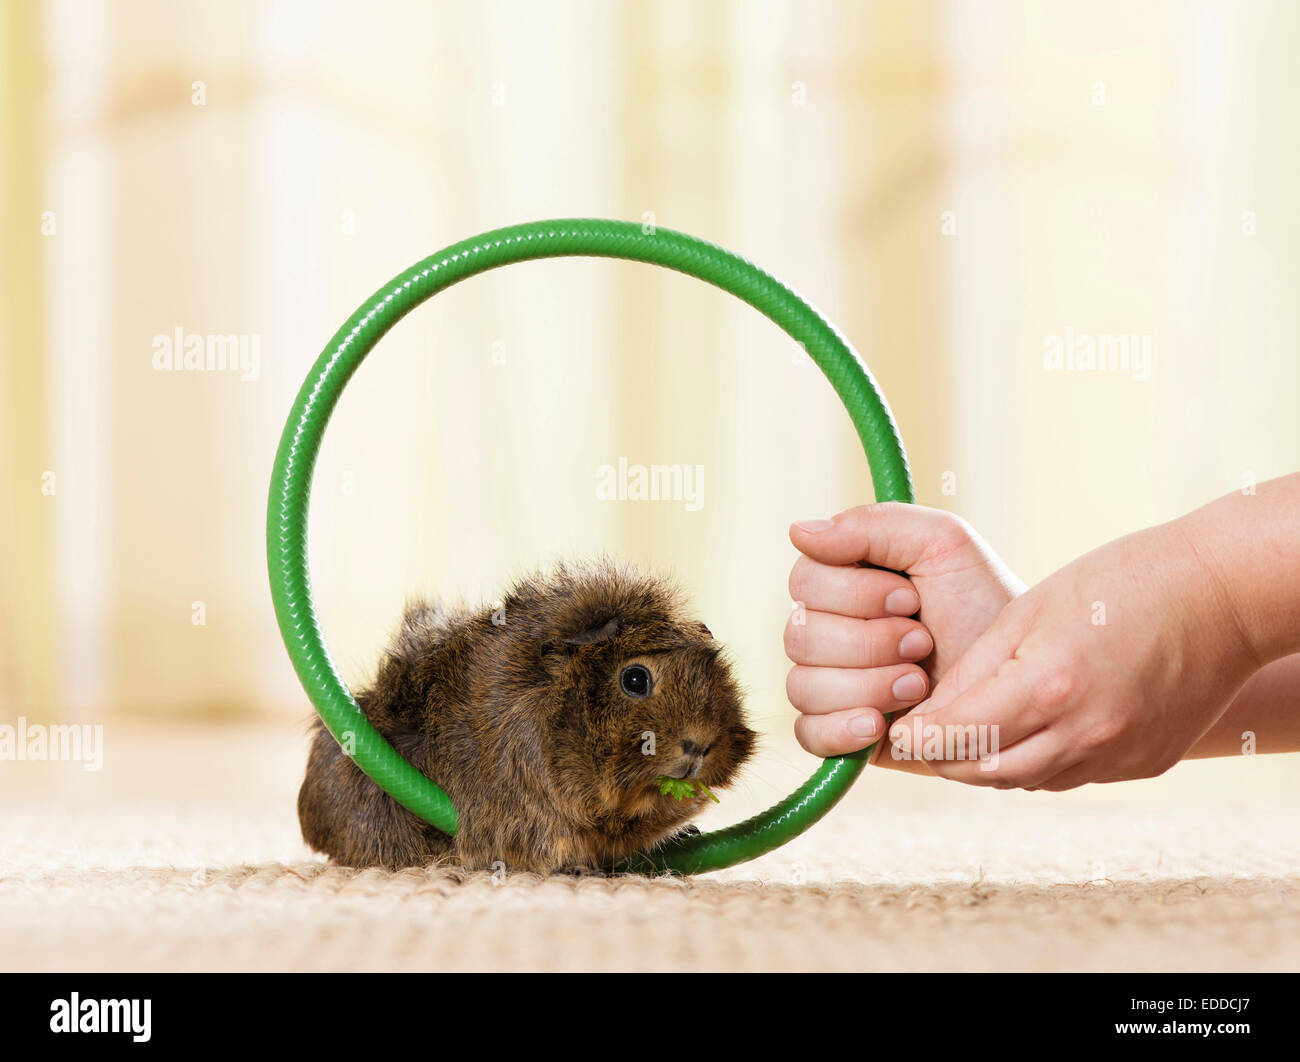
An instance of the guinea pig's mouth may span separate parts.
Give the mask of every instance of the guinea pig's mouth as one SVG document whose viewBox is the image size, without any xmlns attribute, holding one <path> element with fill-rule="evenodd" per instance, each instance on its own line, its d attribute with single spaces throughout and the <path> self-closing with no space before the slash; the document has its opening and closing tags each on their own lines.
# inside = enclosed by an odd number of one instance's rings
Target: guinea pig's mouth
<svg viewBox="0 0 1300 1062">
<path fill-rule="evenodd" d="M 684 741 L 682 752 L 675 764 L 670 770 L 662 772 L 665 776 L 679 780 L 698 779 L 703 771 L 707 757 L 712 748 L 702 748 L 689 741 Z"/>
</svg>

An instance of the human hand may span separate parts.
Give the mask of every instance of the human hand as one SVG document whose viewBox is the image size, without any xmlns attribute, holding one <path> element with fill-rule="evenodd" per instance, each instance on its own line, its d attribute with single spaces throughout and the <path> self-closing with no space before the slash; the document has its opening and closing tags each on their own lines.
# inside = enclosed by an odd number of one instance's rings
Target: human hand
<svg viewBox="0 0 1300 1062">
<path fill-rule="evenodd" d="M 800 713 L 794 729 L 802 747 L 819 756 L 839 755 L 866 747 L 884 733 L 885 715 L 916 705 L 1024 587 L 966 522 L 945 511 L 899 503 L 881 503 L 851 509 L 828 521 L 809 521 L 791 526 L 791 541 L 803 553 L 790 572 L 790 593 L 796 604 L 785 630 L 786 653 L 795 664 L 787 679 L 787 696 Z M 885 755 L 879 762 L 915 767 L 915 761 L 898 762 Z"/>
<path fill-rule="evenodd" d="M 1000 788 L 1064 790 L 1090 782 L 1154 777 L 1171 767 L 1214 725 L 1261 661 L 1225 590 L 1225 579 L 1179 521 L 1114 541 L 1074 561 L 1011 603 L 940 680 L 931 697 L 891 726 L 889 758 L 922 756 L 934 772 L 947 778 Z M 944 759 L 925 755 L 925 742 L 960 734 L 969 747 L 945 745 Z M 982 761 L 974 756 L 974 740 L 995 753 Z"/>
</svg>

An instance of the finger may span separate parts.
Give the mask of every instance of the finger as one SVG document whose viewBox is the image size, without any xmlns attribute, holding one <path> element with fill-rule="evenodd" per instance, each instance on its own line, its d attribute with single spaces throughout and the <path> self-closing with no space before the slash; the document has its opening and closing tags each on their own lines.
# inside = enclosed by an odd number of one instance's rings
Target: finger
<svg viewBox="0 0 1300 1062">
<path fill-rule="evenodd" d="M 919 596 L 909 580 L 901 575 L 879 569 L 850 566 L 830 566 L 801 555 L 793 566 L 789 582 L 791 599 L 808 609 L 867 619 L 891 616 L 913 616 L 920 608 Z"/>
<path fill-rule="evenodd" d="M 913 759 L 908 757 L 906 753 L 896 748 L 889 738 L 893 730 L 887 732 L 886 737 L 878 742 L 872 752 L 869 761 L 874 766 L 884 767 L 933 777 L 937 776 L 930 763 L 920 758 Z"/>
<path fill-rule="evenodd" d="M 972 644 L 947 670 L 935 686 L 928 700 L 916 707 L 923 714 L 931 714 L 950 703 L 980 681 L 995 674 L 1012 659 L 1016 658 L 1022 640 L 1014 625 L 1006 622 L 1008 611 L 1004 611 L 991 627 Z"/>
<path fill-rule="evenodd" d="M 858 751 L 879 740 L 884 733 L 885 719 L 881 713 L 873 709 L 860 709 L 825 715 L 800 715 L 795 721 L 795 735 L 800 745 L 809 752 L 820 757 L 836 756 Z"/>
<path fill-rule="evenodd" d="M 933 651 L 933 638 L 922 624 L 914 620 L 898 618 L 862 620 L 818 612 L 791 615 L 785 627 L 785 651 L 793 663 L 816 666 L 858 668 L 871 668 L 921 660 Z"/>
<path fill-rule="evenodd" d="M 972 726 L 984 729 L 999 748 L 1006 749 L 1048 725 L 1049 716 L 1038 703 L 1035 684 L 1029 677 L 1023 660 L 1013 658 L 1007 660 L 992 674 L 979 679 L 954 696 L 938 687 L 930 700 L 921 703 L 895 726 L 910 726 L 915 732 L 911 740 L 920 740 L 919 727 L 925 725 L 939 728 Z"/>
<path fill-rule="evenodd" d="M 946 550 L 963 542 L 971 542 L 975 536 L 959 517 L 944 511 L 905 503 L 888 502 L 861 506 L 841 513 L 830 520 L 809 520 L 793 524 L 789 533 L 793 544 L 808 557 L 828 565 L 867 564 L 900 572 L 911 570 L 928 554 L 937 549 Z"/>
<path fill-rule="evenodd" d="M 902 664 L 870 669 L 798 666 L 792 668 L 787 677 L 787 695 L 792 705 L 802 713 L 823 714 L 861 707 L 872 707 L 888 713 L 901 710 L 920 701 L 928 688 L 928 679 L 924 671 L 916 665 Z"/>
<path fill-rule="evenodd" d="M 1056 728 L 1047 728 L 1009 747 L 1000 747 L 994 736 L 972 728 L 964 732 L 964 741 L 954 737 L 952 744 L 953 757 L 932 764 L 936 773 L 947 779 L 970 784 L 1002 789 L 1029 789 L 1037 787 L 1080 761 L 1081 751 Z"/>
</svg>

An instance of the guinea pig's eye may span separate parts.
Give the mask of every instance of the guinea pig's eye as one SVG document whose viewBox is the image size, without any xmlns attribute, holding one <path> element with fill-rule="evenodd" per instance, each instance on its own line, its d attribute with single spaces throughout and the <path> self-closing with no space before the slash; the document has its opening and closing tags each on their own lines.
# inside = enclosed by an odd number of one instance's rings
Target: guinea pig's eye
<svg viewBox="0 0 1300 1062">
<path fill-rule="evenodd" d="M 649 695 L 652 683 L 652 678 L 648 669 L 641 665 L 630 665 L 622 670 L 620 677 L 620 686 L 623 692 L 630 697 L 643 698 Z"/>
</svg>

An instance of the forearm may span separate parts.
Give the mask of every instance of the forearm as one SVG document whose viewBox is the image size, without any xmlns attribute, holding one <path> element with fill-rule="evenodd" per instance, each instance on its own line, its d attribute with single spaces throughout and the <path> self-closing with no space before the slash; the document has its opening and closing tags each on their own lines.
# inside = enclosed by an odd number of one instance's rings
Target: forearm
<svg viewBox="0 0 1300 1062">
<path fill-rule="evenodd" d="M 1194 758 L 1300 751 L 1300 654 L 1294 654 L 1272 662 L 1259 670 L 1246 682 L 1223 715 L 1189 751 L 1188 757 Z"/>
<path fill-rule="evenodd" d="M 1175 521 L 1201 562 L 1227 617 L 1240 636 L 1241 647 L 1257 668 L 1300 651 L 1300 473 L 1258 484 L 1251 495 L 1236 491 Z"/>
<path fill-rule="evenodd" d="M 1259 484 L 1251 495 L 1237 492 L 1217 500 L 1174 522 L 1197 560 L 1212 592 L 1205 600 L 1213 602 L 1226 638 L 1219 668 L 1228 675 L 1244 668 L 1248 676 L 1221 717 L 1190 749 L 1189 757 L 1226 756 L 1257 753 L 1300 751 L 1300 473 Z"/>
</svg>

